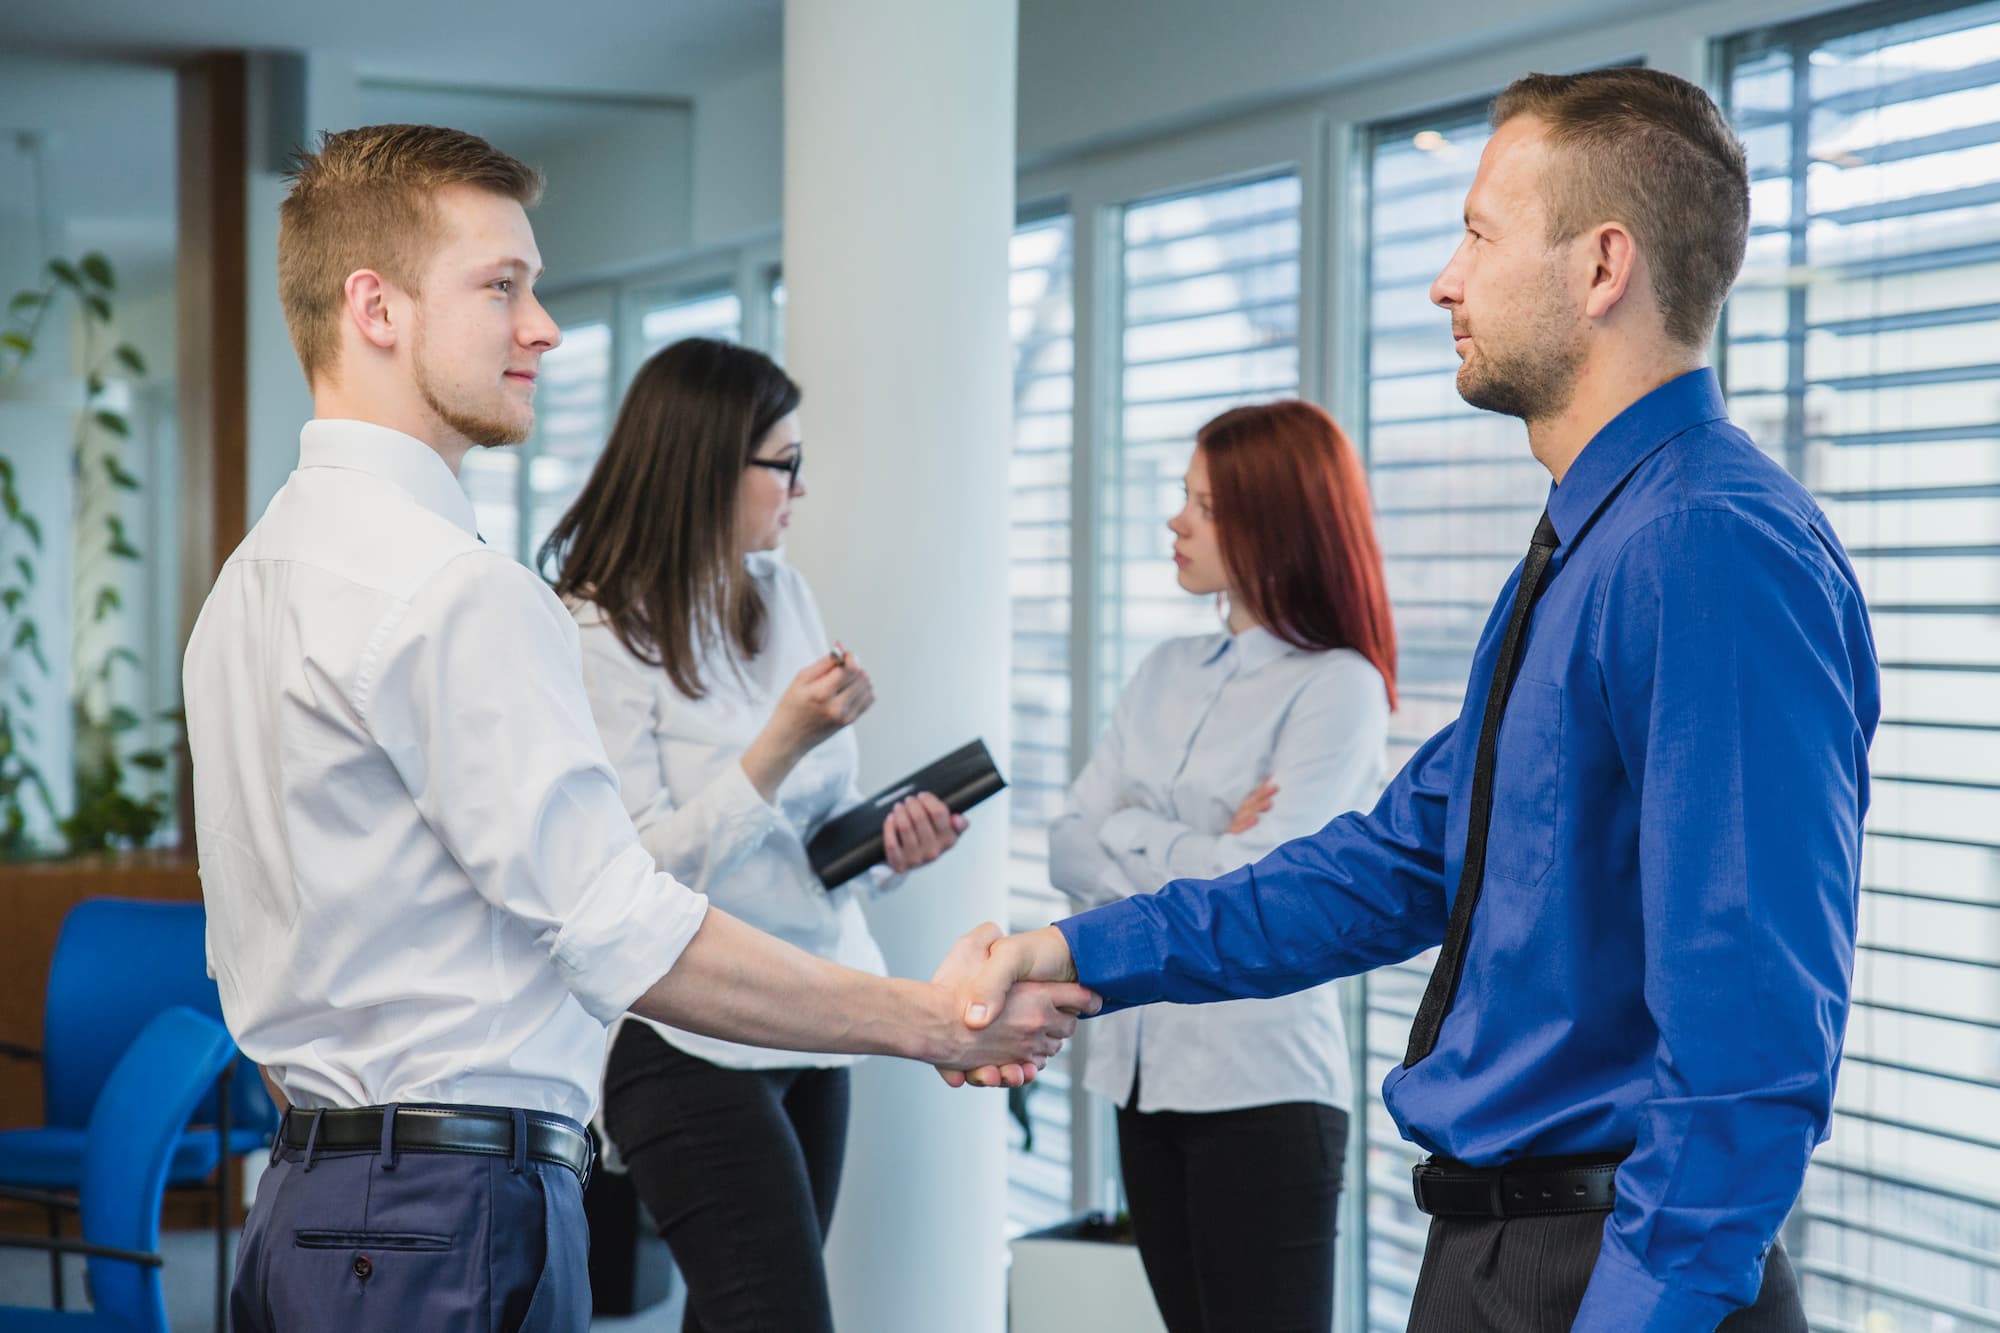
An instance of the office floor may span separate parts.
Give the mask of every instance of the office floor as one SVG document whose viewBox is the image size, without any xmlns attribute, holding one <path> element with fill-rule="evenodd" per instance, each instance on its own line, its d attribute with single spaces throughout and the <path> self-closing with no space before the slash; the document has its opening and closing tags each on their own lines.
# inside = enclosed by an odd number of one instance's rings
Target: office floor
<svg viewBox="0 0 2000 1333">
<path fill-rule="evenodd" d="M 164 1234 L 162 1246 L 169 1320 L 174 1333 L 206 1333 L 213 1328 L 213 1240 L 208 1232 L 171 1232 Z M 20 1250 L 0 1249 L 0 1306 L 49 1307 L 49 1268 L 44 1255 Z M 677 1333 L 681 1325 L 681 1303 L 677 1292 L 675 1297 L 633 1317 L 594 1319 L 591 1333 Z M 83 1307 L 83 1260 L 66 1260 L 66 1290 L 72 1310 Z"/>
</svg>

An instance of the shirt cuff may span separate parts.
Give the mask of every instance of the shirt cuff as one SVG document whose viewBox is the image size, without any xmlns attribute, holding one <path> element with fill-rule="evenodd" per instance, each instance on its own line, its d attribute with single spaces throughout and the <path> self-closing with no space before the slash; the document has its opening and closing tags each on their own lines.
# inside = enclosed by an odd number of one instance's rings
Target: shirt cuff
<svg viewBox="0 0 2000 1333">
<path fill-rule="evenodd" d="M 1101 1014 L 1158 1000 L 1161 963 L 1156 933 L 1136 908 L 1137 900 L 1127 898 L 1053 923 L 1066 940 L 1079 983 L 1099 994 L 1105 1000 Z"/>
<path fill-rule="evenodd" d="M 1633 1264 L 1618 1247 L 1603 1244 L 1580 1310 L 1572 1326 L 1572 1333 L 1685 1333 L 1689 1330 L 1713 1330 L 1738 1307 L 1726 1299 L 1687 1287 L 1670 1285 Z"/>
<path fill-rule="evenodd" d="M 594 1017 L 608 1025 L 623 1013 L 674 966 L 705 918 L 709 900 L 656 868 L 645 849 L 635 843 L 611 861 L 586 890 L 548 946 L 568 988 Z"/>
</svg>

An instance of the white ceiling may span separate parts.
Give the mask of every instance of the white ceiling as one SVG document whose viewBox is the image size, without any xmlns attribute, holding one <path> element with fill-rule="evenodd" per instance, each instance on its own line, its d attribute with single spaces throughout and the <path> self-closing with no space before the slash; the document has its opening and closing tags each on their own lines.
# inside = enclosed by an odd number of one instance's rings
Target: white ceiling
<svg viewBox="0 0 2000 1333">
<path fill-rule="evenodd" d="M 701 85 L 773 63 L 780 55 L 782 0 L 482 0 L 475 5 L 437 0 L 344 0 L 340 3 L 306 3 L 302 0 L 96 0 L 5 0 L 0 3 L 0 52 L 80 55 L 123 60 L 171 61 L 212 48 L 303 50 L 351 59 L 362 76 L 573 92 L 684 96 Z"/>
</svg>

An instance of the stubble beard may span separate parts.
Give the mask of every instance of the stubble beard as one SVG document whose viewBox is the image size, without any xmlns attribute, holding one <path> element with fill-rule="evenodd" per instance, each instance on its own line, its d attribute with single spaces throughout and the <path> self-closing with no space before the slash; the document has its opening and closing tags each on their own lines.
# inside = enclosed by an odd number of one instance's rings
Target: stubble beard
<svg viewBox="0 0 2000 1333">
<path fill-rule="evenodd" d="M 413 363 L 417 387 L 426 404 L 448 428 L 475 446 L 485 448 L 512 446 L 524 442 L 533 431 L 534 415 L 531 407 L 523 418 L 510 420 L 496 415 L 488 415 L 466 405 L 449 403 L 439 391 L 436 378 L 432 375 L 426 345 L 420 337 L 416 345 Z"/>
<path fill-rule="evenodd" d="M 1496 348 L 1490 342 L 1480 346 L 1458 366 L 1455 385 L 1462 399 L 1472 407 L 1518 418 L 1530 423 L 1553 418 L 1566 410 L 1573 399 L 1586 350 L 1574 313 L 1570 309 L 1554 265 L 1549 266 L 1536 288 L 1534 303 L 1510 344 Z"/>
</svg>

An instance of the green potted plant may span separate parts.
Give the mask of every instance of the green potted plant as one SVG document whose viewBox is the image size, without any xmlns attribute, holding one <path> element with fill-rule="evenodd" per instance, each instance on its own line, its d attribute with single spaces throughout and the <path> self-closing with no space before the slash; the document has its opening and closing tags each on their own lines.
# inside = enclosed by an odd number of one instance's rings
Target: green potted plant
<svg viewBox="0 0 2000 1333">
<path fill-rule="evenodd" d="M 71 482 L 68 680 L 54 680 L 47 650 L 49 631 L 35 609 L 35 590 L 45 574 L 51 528 L 20 486 L 30 451 L 46 447 L 34 438 L 0 437 L 0 637 L 8 646 L 0 706 L 0 859 L 16 860 L 60 850 L 72 854 L 140 846 L 148 842 L 168 814 L 164 783 L 145 793 L 134 791 L 134 770 L 163 773 L 169 760 L 161 749 L 133 744 L 145 719 L 120 699 L 123 688 L 144 663 L 117 631 L 124 606 L 118 572 L 143 560 L 127 530 L 122 501 L 143 488 L 125 458 L 132 427 L 122 406 L 132 381 L 147 373 L 142 354 L 115 336 L 115 273 L 104 255 L 90 252 L 74 263 L 58 258 L 47 265 L 42 285 L 13 295 L 0 334 L 0 386 L 15 385 L 47 336 L 50 317 L 67 301 L 80 319 L 75 339 L 84 367 L 82 403 L 74 418 L 68 449 Z M 60 688 L 69 695 L 75 807 L 63 816 L 49 779 L 31 754 L 39 739 L 34 719 L 43 701 Z M 61 844 L 50 846 L 51 827 Z"/>
</svg>

